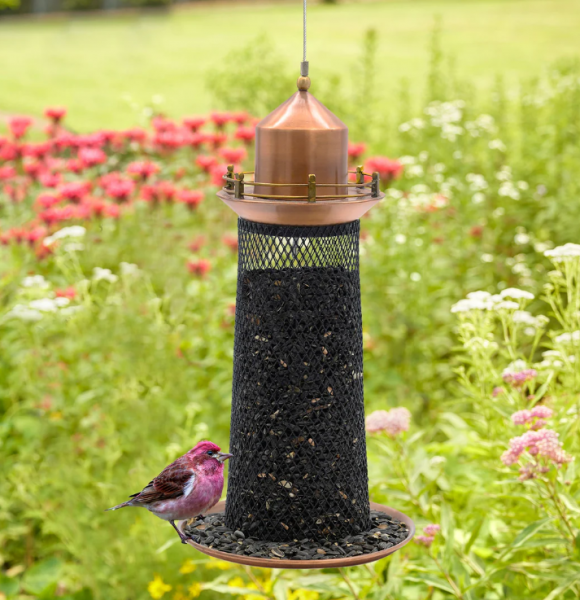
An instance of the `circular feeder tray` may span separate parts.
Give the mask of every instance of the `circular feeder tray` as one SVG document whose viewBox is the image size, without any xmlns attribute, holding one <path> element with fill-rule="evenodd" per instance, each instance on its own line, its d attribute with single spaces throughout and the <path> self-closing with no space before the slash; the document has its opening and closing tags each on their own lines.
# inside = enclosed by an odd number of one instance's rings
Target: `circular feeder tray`
<svg viewBox="0 0 580 600">
<path fill-rule="evenodd" d="M 260 558 L 235 554 L 214 549 L 195 542 L 188 539 L 189 544 L 201 552 L 212 557 L 226 561 L 260 568 L 315 569 L 347 567 L 365 564 L 379 560 L 397 551 L 410 542 L 415 533 L 415 526 L 413 521 L 406 515 L 392 508 L 379 504 L 371 502 L 370 509 L 383 513 L 405 524 L 408 528 L 409 534 L 403 541 L 387 549 L 355 556 L 320 560 L 276 559 Z M 225 501 L 221 501 L 210 510 L 208 514 L 220 513 L 225 511 Z M 181 521 L 179 525 L 180 531 L 186 525 L 187 521 Z"/>
</svg>

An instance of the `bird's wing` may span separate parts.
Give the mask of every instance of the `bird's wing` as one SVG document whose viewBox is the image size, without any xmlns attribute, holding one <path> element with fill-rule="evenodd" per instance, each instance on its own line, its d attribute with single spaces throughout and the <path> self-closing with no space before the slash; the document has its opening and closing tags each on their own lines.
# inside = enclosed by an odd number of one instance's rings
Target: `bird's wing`
<svg viewBox="0 0 580 600">
<path fill-rule="evenodd" d="M 195 481 L 195 474 L 193 470 L 180 462 L 176 461 L 167 467 L 155 478 L 138 494 L 134 495 L 134 499 L 135 503 L 144 504 L 177 498 L 183 495 L 188 495 L 192 489 Z"/>
</svg>

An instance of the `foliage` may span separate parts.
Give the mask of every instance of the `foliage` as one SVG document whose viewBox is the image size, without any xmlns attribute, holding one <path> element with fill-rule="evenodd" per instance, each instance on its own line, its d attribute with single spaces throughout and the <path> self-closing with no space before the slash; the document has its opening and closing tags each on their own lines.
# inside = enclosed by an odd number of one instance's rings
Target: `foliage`
<svg viewBox="0 0 580 600">
<path fill-rule="evenodd" d="M 212 197 L 226 161 L 247 161 L 252 121 L 247 115 L 216 114 L 202 129 L 156 117 L 151 129 L 69 136 L 53 110 L 48 151 L 25 141 L 26 119 L 12 125 L 13 138 L 0 143 L 2 183 L 0 422 L 0 563 L 0 593 L 9 598 L 211 598 L 224 596 L 300 600 L 363 598 L 563 599 L 580 597 L 578 539 L 580 494 L 575 460 L 578 456 L 580 267 L 576 247 L 556 248 L 577 241 L 580 79 L 575 64 L 558 65 L 545 77 L 522 85 L 519 95 L 508 94 L 500 82 L 491 100 L 473 99 L 469 87 L 451 79 L 441 59 L 434 59 L 445 96 L 428 100 L 418 115 L 401 105 L 402 122 L 390 126 L 389 152 L 404 165 L 404 173 L 387 188 L 387 199 L 364 220 L 361 253 L 365 351 L 365 385 L 368 411 L 405 406 L 414 414 L 409 428 L 368 435 L 371 499 L 396 507 L 413 517 L 422 538 L 391 557 L 368 567 L 315 573 L 243 569 L 185 550 L 171 529 L 142 511 L 102 512 L 142 486 L 168 462 L 205 436 L 227 446 L 236 272 L 235 217 Z M 368 154 L 387 154 L 379 136 L 369 144 Z M 90 181 L 75 198 L 70 182 Z M 372 55 L 372 33 L 367 40 L 367 58 Z M 526 450 L 513 440 L 526 436 Z"/>
</svg>

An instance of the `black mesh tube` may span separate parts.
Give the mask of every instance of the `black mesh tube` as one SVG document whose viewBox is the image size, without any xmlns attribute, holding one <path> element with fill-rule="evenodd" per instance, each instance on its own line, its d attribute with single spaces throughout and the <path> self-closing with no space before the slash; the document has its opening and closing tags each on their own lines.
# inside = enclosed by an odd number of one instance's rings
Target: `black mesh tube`
<svg viewBox="0 0 580 600">
<path fill-rule="evenodd" d="M 239 219 L 239 257 L 235 336 L 233 392 L 230 449 L 234 456 L 230 464 L 226 513 L 226 524 L 255 538 L 276 541 L 309 538 L 337 538 L 370 529 L 370 523 L 364 418 L 362 336 L 359 272 L 359 221 L 333 226 L 307 227 L 265 225 Z"/>
</svg>

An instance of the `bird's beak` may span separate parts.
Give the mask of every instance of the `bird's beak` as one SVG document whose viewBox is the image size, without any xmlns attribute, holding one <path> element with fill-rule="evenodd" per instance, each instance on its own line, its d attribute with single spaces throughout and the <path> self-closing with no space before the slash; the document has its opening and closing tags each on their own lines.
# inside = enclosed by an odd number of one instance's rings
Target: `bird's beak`
<svg viewBox="0 0 580 600">
<path fill-rule="evenodd" d="M 228 459 L 232 457 L 233 457 L 233 455 L 229 453 L 218 452 L 218 458 L 219 462 L 223 463 Z"/>
</svg>

